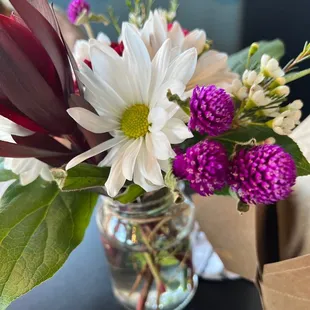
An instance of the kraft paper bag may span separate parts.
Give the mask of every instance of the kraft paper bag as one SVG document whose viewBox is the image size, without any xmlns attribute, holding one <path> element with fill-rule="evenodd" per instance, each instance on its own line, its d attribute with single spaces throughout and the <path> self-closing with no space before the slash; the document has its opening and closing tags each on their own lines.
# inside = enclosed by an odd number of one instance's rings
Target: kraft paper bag
<svg viewBox="0 0 310 310">
<path fill-rule="evenodd" d="M 294 191 L 290 198 L 285 201 L 280 202 L 275 206 L 259 206 L 250 208 L 249 212 L 240 215 L 236 208 L 236 202 L 233 198 L 214 196 L 210 197 L 192 196 L 197 208 L 197 220 L 227 269 L 257 284 L 261 297 L 264 310 L 310 310 L 310 177 L 300 177 L 297 181 Z"/>
<path fill-rule="evenodd" d="M 216 253 L 220 256 L 227 270 L 231 271 L 251 281 L 255 281 L 257 269 L 256 243 L 255 220 L 255 212 L 254 208 L 248 212 L 241 216 L 237 209 L 236 201 L 230 197 L 219 196 L 203 197 L 196 194 L 192 197 L 196 207 L 196 216 L 201 228 L 206 234 L 208 239 L 213 246 Z"/>
</svg>

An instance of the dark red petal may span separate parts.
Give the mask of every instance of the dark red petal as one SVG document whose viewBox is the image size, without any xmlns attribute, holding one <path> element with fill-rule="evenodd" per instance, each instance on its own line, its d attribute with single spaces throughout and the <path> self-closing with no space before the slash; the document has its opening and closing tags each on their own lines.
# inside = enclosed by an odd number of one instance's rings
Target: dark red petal
<svg viewBox="0 0 310 310">
<path fill-rule="evenodd" d="M 84 59 L 84 62 L 92 71 L 93 67 L 92 69 L 92 64 L 90 60 L 86 59 Z"/>
<path fill-rule="evenodd" d="M 13 136 L 14 140 L 18 145 L 22 145 L 32 147 L 37 149 L 48 150 L 55 152 L 63 153 L 64 155 L 59 156 L 43 157 L 36 157 L 44 162 L 53 167 L 59 167 L 65 164 L 73 158 L 76 154 L 71 151 L 58 142 L 52 137 L 44 134 L 37 133 L 30 136 L 25 137 Z"/>
<path fill-rule="evenodd" d="M 0 97 L 0 115 L 1 115 L 9 119 L 15 123 L 25 128 L 35 132 L 47 133 L 47 130 L 38 125 L 33 121 L 27 117 L 25 116 L 14 107 L 12 108 L 8 108 L 2 101 Z"/>
<path fill-rule="evenodd" d="M 123 55 L 124 50 L 124 46 L 123 42 L 118 43 L 116 42 L 112 42 L 110 46 L 121 56 Z"/>
<path fill-rule="evenodd" d="M 70 91 L 70 86 L 74 87 L 72 79 L 71 69 L 67 55 L 66 49 L 58 34 L 50 23 L 43 17 L 41 13 L 34 8 L 28 1 L 22 0 L 11 0 L 11 3 L 24 21 L 32 32 L 41 43 L 52 60 L 54 64 L 61 82 L 62 87 L 63 91 L 68 96 Z"/>
<path fill-rule="evenodd" d="M 33 147 L 25 146 L 13 143 L 6 142 L 2 141 L 0 141 L 0 156 L 2 157 L 23 158 L 33 157 L 38 158 L 59 157 L 64 156 L 68 156 L 68 154 L 66 153 L 57 152 L 48 150 L 40 149 Z"/>
<path fill-rule="evenodd" d="M 0 85 L 2 93 L 24 114 L 38 124 L 54 134 L 60 134 L 71 133 L 76 127 L 75 122 L 69 117 L 63 104 L 39 73 L 35 67 L 22 52 L 19 47 L 11 38 L 9 34 L 2 28 L 0 23 Z"/>
<path fill-rule="evenodd" d="M 13 19 L 4 16 L 0 16 L 0 20 L 1 28 L 5 30 L 16 43 L 26 56 L 33 64 L 38 70 L 42 76 L 47 82 L 51 87 L 57 96 L 63 99 L 63 94 L 62 89 L 58 75 L 54 65 L 51 59 L 43 47 L 37 39 L 33 35 L 30 30 L 26 28 L 21 24 Z"/>
<path fill-rule="evenodd" d="M 63 145 L 61 144 L 52 137 L 48 135 L 40 133 L 36 133 L 34 134 L 29 136 L 23 137 L 17 136 L 13 136 L 13 138 L 17 144 L 22 145 L 33 147 L 41 149 L 48 150 L 55 152 L 65 153 L 72 154 L 71 150 L 70 150 Z"/>
<path fill-rule="evenodd" d="M 47 0 L 38 0 L 32 1 L 34 0 L 28 0 L 33 7 L 40 12 L 43 16 L 51 25 L 58 33 L 58 26 L 53 13 L 49 4 Z"/>
</svg>

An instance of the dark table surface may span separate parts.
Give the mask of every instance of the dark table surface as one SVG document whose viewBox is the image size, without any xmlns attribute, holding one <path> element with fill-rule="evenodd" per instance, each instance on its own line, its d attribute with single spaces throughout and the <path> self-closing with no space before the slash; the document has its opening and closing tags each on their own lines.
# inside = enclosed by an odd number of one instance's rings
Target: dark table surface
<svg viewBox="0 0 310 310">
<path fill-rule="evenodd" d="M 54 277 L 24 296 L 14 302 L 9 308 L 9 310 L 82 310 L 89 309 L 100 310 L 104 309 L 113 310 L 119 310 L 123 309 L 115 300 L 110 286 L 109 273 L 103 250 L 94 218 L 94 216 L 87 231 L 83 242 L 72 254 L 61 270 Z M 186 310 L 261 310 L 259 296 L 254 285 L 244 280 L 239 280 L 218 282 L 202 281 L 201 279 L 196 295 Z"/>
</svg>

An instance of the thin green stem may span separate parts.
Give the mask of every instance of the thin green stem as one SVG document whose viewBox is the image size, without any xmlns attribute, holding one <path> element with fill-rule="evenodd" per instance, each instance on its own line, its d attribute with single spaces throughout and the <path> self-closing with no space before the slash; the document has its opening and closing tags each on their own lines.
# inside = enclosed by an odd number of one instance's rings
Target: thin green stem
<svg viewBox="0 0 310 310">
<path fill-rule="evenodd" d="M 151 272 L 153 276 L 157 286 L 161 291 L 165 291 L 165 287 L 162 281 L 158 271 L 154 263 L 150 254 L 145 252 L 144 255 L 145 258 Z"/>
<path fill-rule="evenodd" d="M 85 23 L 83 25 L 87 34 L 90 39 L 95 38 L 92 28 L 89 22 Z"/>
</svg>

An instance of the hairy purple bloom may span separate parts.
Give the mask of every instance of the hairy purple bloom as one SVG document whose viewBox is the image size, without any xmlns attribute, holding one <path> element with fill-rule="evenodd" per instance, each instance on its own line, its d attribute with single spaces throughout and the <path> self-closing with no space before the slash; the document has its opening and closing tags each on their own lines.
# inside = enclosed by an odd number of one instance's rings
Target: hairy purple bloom
<svg viewBox="0 0 310 310">
<path fill-rule="evenodd" d="M 290 154 L 286 153 L 279 145 L 269 145 L 265 144 L 265 145 L 256 146 L 249 149 L 245 148 L 238 152 L 232 161 L 229 178 L 229 184 L 232 190 L 236 192 L 242 201 L 249 204 L 271 204 L 287 198 L 292 191 L 291 187 L 295 184 L 297 173 L 294 161 Z"/>
<path fill-rule="evenodd" d="M 88 13 L 90 9 L 90 6 L 88 2 L 84 0 L 72 0 L 69 5 L 67 13 L 69 21 L 74 24 L 75 23 L 77 19 L 83 11 L 84 10 L 86 10 Z"/>
<path fill-rule="evenodd" d="M 173 169 L 176 176 L 182 179 L 185 179 L 189 181 L 192 188 L 198 193 L 203 196 L 212 195 L 217 190 L 221 190 L 226 184 L 229 168 L 228 169 L 229 161 L 226 151 L 223 145 L 218 142 L 205 140 L 187 149 L 186 153 L 177 155 L 173 164 Z"/>
<path fill-rule="evenodd" d="M 211 136 L 216 136 L 223 133 L 231 128 L 234 115 L 234 104 L 229 94 L 227 94 L 222 88 L 216 88 L 213 84 L 207 87 L 203 86 L 202 87 L 196 86 L 193 93 L 190 103 L 191 116 L 188 125 L 190 130 L 197 131 L 201 134 L 207 134 Z"/>
<path fill-rule="evenodd" d="M 172 165 L 173 172 L 176 177 L 180 179 L 186 179 L 187 173 L 186 171 L 187 167 L 186 155 L 184 154 L 178 154 L 175 158 Z"/>
</svg>

